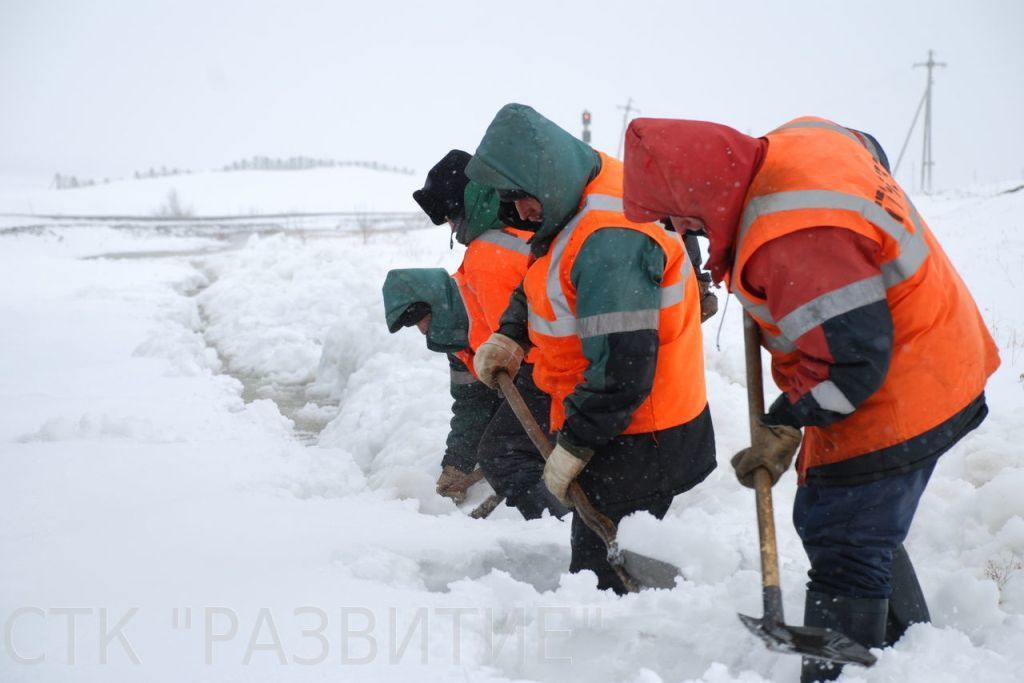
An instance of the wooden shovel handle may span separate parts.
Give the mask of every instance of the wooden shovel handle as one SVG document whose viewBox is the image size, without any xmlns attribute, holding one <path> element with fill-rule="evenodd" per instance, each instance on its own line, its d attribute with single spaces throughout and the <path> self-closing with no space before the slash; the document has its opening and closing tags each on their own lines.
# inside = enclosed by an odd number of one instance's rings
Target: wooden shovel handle
<svg viewBox="0 0 1024 683">
<path fill-rule="evenodd" d="M 506 372 L 498 372 L 496 377 L 502 393 L 529 437 L 545 460 L 549 457 L 553 447 L 547 435 L 537 422 L 511 378 Z M 617 547 L 617 527 L 608 517 L 593 507 L 586 494 L 577 482 L 573 481 L 568 488 L 567 496 L 572 506 L 587 526 L 599 536 L 608 548 Z"/>
<path fill-rule="evenodd" d="M 545 460 L 549 457 L 553 447 L 545 432 L 538 423 L 516 387 L 513 380 L 507 372 L 499 371 L 496 376 L 497 381 L 502 394 L 508 402 L 514 413 L 526 432 L 528 436 Z"/>
<path fill-rule="evenodd" d="M 764 587 L 778 588 L 780 584 L 777 544 L 771 488 L 772 484 L 770 474 L 764 467 L 759 467 L 753 472 L 754 477 L 762 572 L 762 582 Z M 760 334 L 759 325 L 747 314 L 743 314 L 750 433 L 752 442 L 764 409 L 763 377 L 762 372 Z"/>
</svg>

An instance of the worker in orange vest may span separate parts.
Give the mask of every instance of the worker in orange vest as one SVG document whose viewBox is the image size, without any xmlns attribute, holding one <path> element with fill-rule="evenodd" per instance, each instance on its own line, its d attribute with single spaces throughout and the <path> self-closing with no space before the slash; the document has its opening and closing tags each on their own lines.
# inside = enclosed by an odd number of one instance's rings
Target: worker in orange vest
<svg viewBox="0 0 1024 683">
<path fill-rule="evenodd" d="M 699 287 L 681 237 L 657 224 L 628 220 L 622 213 L 622 163 L 589 147 L 529 107 L 512 103 L 499 110 L 466 169 L 470 179 L 497 190 L 502 201 L 498 216 L 511 225 L 535 232 L 530 242 L 533 260 L 496 333 L 478 348 L 474 364 L 481 381 L 493 386 L 498 371 L 515 373 L 527 347 L 536 357 L 534 375 L 537 385 L 551 396 L 550 427 L 558 436 L 544 470 L 544 482 L 565 503 L 569 483 L 577 480 L 596 508 L 615 521 L 642 509 L 662 518 L 676 495 L 700 483 L 716 466 L 712 424 L 705 391 Z M 574 514 L 570 571 L 593 570 L 602 589 L 625 590 L 609 564 L 603 542 Z"/>
<path fill-rule="evenodd" d="M 478 462 L 490 484 L 528 519 L 538 518 L 546 511 L 561 518 L 567 510 L 548 492 L 541 481 L 543 462 L 507 404 L 496 393 L 476 380 L 472 354 L 495 329 L 514 289 L 519 285 L 527 267 L 529 233 L 503 226 L 496 218 L 498 204 L 496 192 L 469 181 L 464 172 L 469 154 L 453 149 L 428 174 L 426 184 L 412 195 L 435 224 L 449 224 L 454 238 L 467 247 L 458 271 L 449 278 L 442 269 L 407 269 L 390 272 L 384 288 L 385 303 L 392 332 L 402 325 L 417 325 L 424 332 L 429 349 L 449 352 L 453 414 L 448 446 L 437 485 L 438 493 L 446 496 L 452 483 L 461 479 Z M 535 410 L 548 412 L 550 399 L 532 383 L 532 357 L 517 380 L 522 395 Z"/>
<path fill-rule="evenodd" d="M 762 341 L 771 353 L 773 376 L 783 393 L 772 403 L 750 448 L 737 453 L 732 462 L 740 482 L 750 487 L 755 468 L 768 468 L 774 483 L 788 467 L 801 439 L 794 521 L 811 563 L 804 624 L 834 628 L 873 648 L 896 641 L 911 622 L 928 620 L 928 609 L 903 544 L 921 495 L 940 455 L 980 424 L 987 414 L 984 385 L 999 363 L 997 350 L 971 295 L 922 217 L 888 170 L 884 152 L 870 136 L 820 118 L 806 117 L 790 122 L 757 139 L 715 123 L 660 119 L 634 119 L 627 132 L 625 160 L 625 213 L 634 221 L 670 217 L 676 228 L 703 231 L 710 240 L 709 268 L 716 282 L 724 280 L 760 328 Z M 831 680 L 840 670 L 805 658 L 802 681 Z"/>
</svg>

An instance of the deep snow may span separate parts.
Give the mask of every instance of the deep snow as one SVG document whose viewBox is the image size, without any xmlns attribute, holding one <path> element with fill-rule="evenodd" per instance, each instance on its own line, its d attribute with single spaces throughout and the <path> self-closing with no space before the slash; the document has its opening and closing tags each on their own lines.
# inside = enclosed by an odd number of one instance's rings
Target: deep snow
<svg viewBox="0 0 1024 683">
<path fill-rule="evenodd" d="M 761 614 L 753 494 L 736 484 L 726 461 L 746 440 L 740 306 L 705 324 L 706 371 L 722 466 L 702 486 L 677 498 L 665 521 L 639 516 L 623 523 L 623 542 L 680 564 L 689 579 L 675 588 L 620 598 L 597 591 L 590 574 L 568 575 L 568 527 L 555 519 L 525 522 L 504 506 L 482 522 L 466 515 L 488 492 L 479 484 L 462 510 L 432 492 L 448 421 L 447 366 L 414 332 L 386 333 L 378 290 L 389 267 L 458 265 L 442 228 L 369 237 L 275 235 L 228 246 L 208 238 L 96 227 L 0 232 L 0 247 L 0 618 L 5 626 L 0 681 L 372 680 L 718 682 L 795 681 L 799 659 L 767 652 L 738 622 L 735 613 Z M 908 540 L 935 623 L 916 626 L 871 669 L 847 668 L 845 681 L 1013 681 L 1024 668 L 1024 349 L 1024 193 L 998 195 L 992 189 L 916 200 L 974 293 L 1000 346 L 1004 364 L 989 385 L 991 416 L 981 428 L 940 460 Z M 788 519 L 796 478 L 788 472 L 774 491 L 787 619 L 800 621 L 806 558 Z M 134 250 L 143 258 L 85 258 Z M 721 321 L 721 351 L 714 342 Z"/>
</svg>

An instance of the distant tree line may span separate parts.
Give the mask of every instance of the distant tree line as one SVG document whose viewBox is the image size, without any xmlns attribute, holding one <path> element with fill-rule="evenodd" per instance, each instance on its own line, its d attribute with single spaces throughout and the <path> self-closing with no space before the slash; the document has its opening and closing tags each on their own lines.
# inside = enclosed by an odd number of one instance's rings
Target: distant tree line
<svg viewBox="0 0 1024 683">
<path fill-rule="evenodd" d="M 409 168 L 399 167 L 374 161 L 342 161 L 331 159 L 319 159 L 302 156 L 295 156 L 287 158 L 275 158 L 264 156 L 253 156 L 252 158 L 240 160 L 223 167 L 223 171 L 258 170 L 306 170 L 316 168 L 349 167 L 358 167 L 407 175 L 414 175 L 415 171 Z"/>
<path fill-rule="evenodd" d="M 234 162 L 223 167 L 219 171 L 269 170 L 281 171 L 290 170 L 307 170 L 315 168 L 356 167 L 379 171 L 410 175 L 416 174 L 413 169 L 395 166 L 374 161 L 342 161 L 330 159 L 318 159 L 301 156 L 294 156 L 286 159 L 263 156 L 254 157 Z M 113 179 L 107 178 L 100 180 L 90 179 L 56 173 L 49 187 L 60 190 L 87 187 L 109 183 Z M 150 167 L 147 171 L 134 171 L 133 179 L 146 179 L 187 174 L 192 174 L 193 170 L 163 167 L 157 169 Z"/>
<path fill-rule="evenodd" d="M 191 174 L 193 171 L 187 169 L 169 168 L 161 166 L 159 170 L 156 170 L 152 167 L 145 172 L 135 171 L 133 174 L 134 179 L 148 179 L 160 177 L 172 176 L 186 174 Z"/>
<path fill-rule="evenodd" d="M 50 187 L 58 190 L 79 188 L 107 184 L 114 180 L 120 180 L 120 178 L 104 178 L 100 180 L 84 178 L 56 173 L 53 178 Z M 163 166 L 158 169 L 151 168 L 146 171 L 136 171 L 132 174 L 134 179 L 148 179 L 186 174 L 191 174 L 192 170 L 173 168 Z"/>
<path fill-rule="evenodd" d="M 105 184 L 111 181 L 106 178 L 100 181 L 92 179 L 80 179 L 75 176 L 63 175 L 57 172 L 51 182 L 50 187 L 60 190 L 65 189 L 72 189 L 82 187 L 88 187 L 100 184 Z"/>
</svg>

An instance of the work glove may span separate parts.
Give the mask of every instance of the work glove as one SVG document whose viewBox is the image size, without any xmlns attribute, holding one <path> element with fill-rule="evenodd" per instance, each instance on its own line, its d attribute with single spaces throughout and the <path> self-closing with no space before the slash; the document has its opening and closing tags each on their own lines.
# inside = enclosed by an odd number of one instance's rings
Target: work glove
<svg viewBox="0 0 1024 683">
<path fill-rule="evenodd" d="M 543 480 L 549 491 L 565 505 L 570 506 L 567 491 L 570 484 L 588 464 L 589 458 L 582 458 L 572 454 L 560 444 L 556 444 L 546 461 L 543 473 Z"/>
<path fill-rule="evenodd" d="M 801 441 L 801 433 L 799 429 L 784 425 L 769 425 L 759 422 L 759 426 L 755 431 L 751 447 L 743 449 L 734 455 L 731 462 L 740 483 L 749 488 L 754 488 L 754 471 L 759 467 L 763 467 L 769 472 L 773 486 L 789 467 Z"/>
<path fill-rule="evenodd" d="M 475 351 L 474 362 L 474 368 L 480 380 L 490 388 L 497 388 L 496 374 L 500 371 L 506 371 L 510 377 L 514 378 L 517 374 L 524 357 L 524 350 L 520 345 L 508 336 L 498 333 L 494 333 Z"/>
<path fill-rule="evenodd" d="M 467 494 L 466 490 L 462 489 L 448 490 L 450 486 L 462 480 L 467 474 L 451 464 L 443 467 L 441 474 L 437 480 L 436 491 L 440 496 L 451 498 L 456 504 L 460 504 L 465 501 Z"/>
<path fill-rule="evenodd" d="M 702 323 L 714 316 L 718 310 L 718 301 L 716 296 L 711 290 L 711 284 L 708 280 L 698 279 L 700 295 L 701 323 Z"/>
</svg>

